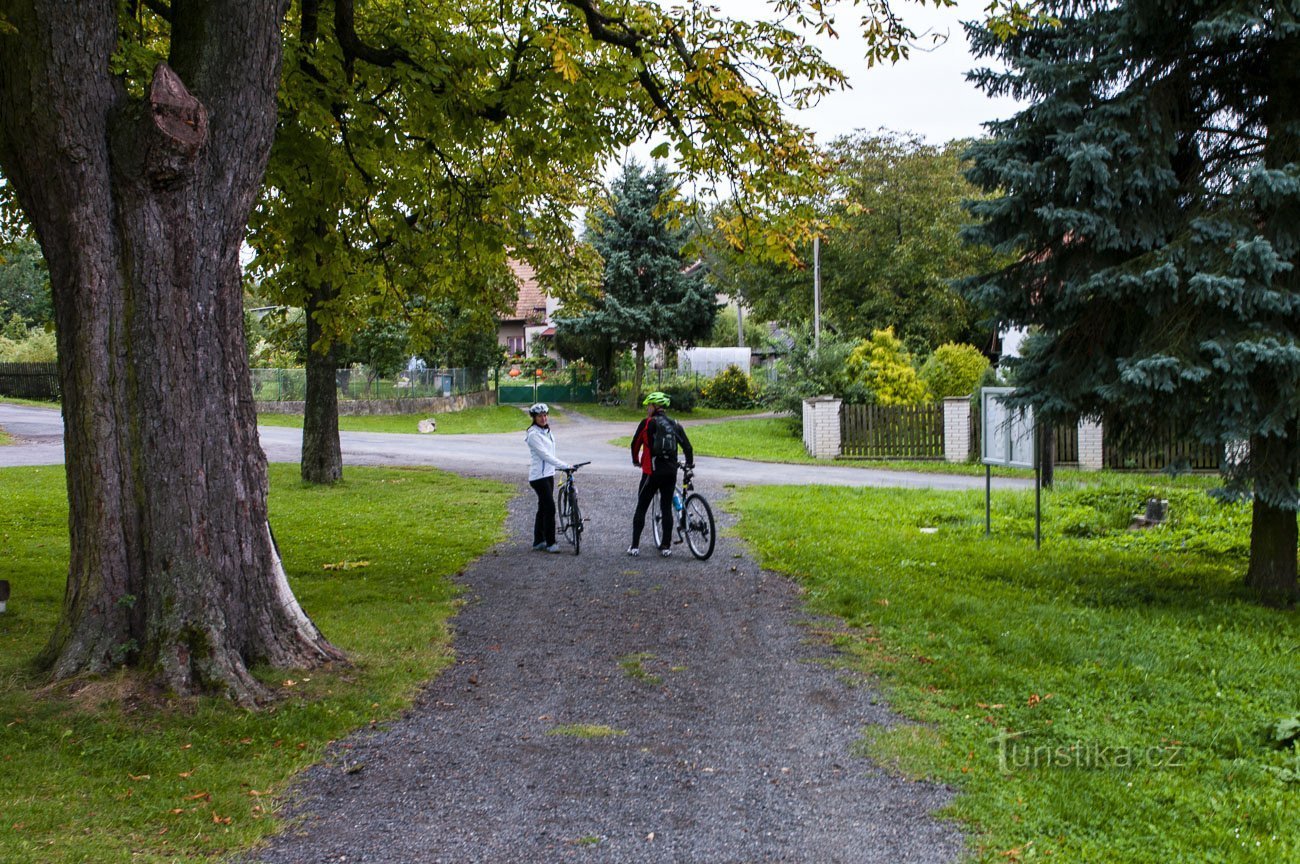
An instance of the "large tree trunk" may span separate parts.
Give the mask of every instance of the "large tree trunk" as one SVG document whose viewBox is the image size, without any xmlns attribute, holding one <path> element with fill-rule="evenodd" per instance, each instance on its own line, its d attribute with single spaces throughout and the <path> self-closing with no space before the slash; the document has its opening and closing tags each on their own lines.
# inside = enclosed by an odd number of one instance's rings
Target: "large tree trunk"
<svg viewBox="0 0 1300 864">
<path fill-rule="evenodd" d="M 1295 604 L 1300 598 L 1300 585 L 1297 581 L 1297 561 L 1298 539 L 1297 516 L 1293 503 L 1280 503 L 1270 500 L 1282 490 L 1295 490 L 1297 477 L 1293 454 L 1296 438 L 1295 424 L 1291 423 L 1287 436 L 1253 436 L 1250 443 L 1253 472 L 1272 481 L 1271 494 L 1261 494 L 1264 483 L 1256 481 L 1256 494 L 1253 502 L 1249 565 L 1246 577 L 1246 585 L 1260 601 L 1268 605 L 1283 607 Z"/>
<path fill-rule="evenodd" d="M 333 337 L 326 343 L 322 341 L 323 330 L 315 314 L 332 296 L 327 286 L 310 291 L 305 309 L 306 321 L 306 384 L 301 461 L 301 476 L 304 482 L 315 484 L 332 484 L 342 479 L 342 459 L 338 425 L 337 360 L 338 353 Z"/>
<path fill-rule="evenodd" d="M 1295 510 L 1273 506 L 1257 498 L 1253 503 L 1249 566 L 1246 579 L 1247 586 L 1260 601 L 1271 606 L 1285 607 L 1295 604 L 1300 597 L 1297 592 L 1297 518 Z"/>
<path fill-rule="evenodd" d="M 19 31 L 0 42 L 0 169 L 15 190 L 49 261 L 57 321 L 70 517 L 70 570 L 62 617 L 42 658 L 56 677 L 102 672 L 125 662 L 147 669 L 175 693 L 222 692 L 243 703 L 257 703 L 267 692 L 248 672 L 253 663 L 303 667 L 342 657 L 305 617 L 290 590 L 267 524 L 267 467 L 257 437 L 244 340 L 238 252 L 271 142 L 280 56 L 280 3 L 246 0 L 172 5 L 171 67 L 159 66 L 146 99 L 131 98 L 109 73 L 118 17 L 115 3 L 0 0 L 0 11 Z"/>
</svg>

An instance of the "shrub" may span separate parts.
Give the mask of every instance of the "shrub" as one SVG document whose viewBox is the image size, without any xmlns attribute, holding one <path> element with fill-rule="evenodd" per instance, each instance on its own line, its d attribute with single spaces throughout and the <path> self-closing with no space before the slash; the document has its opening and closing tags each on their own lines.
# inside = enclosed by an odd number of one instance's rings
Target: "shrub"
<svg viewBox="0 0 1300 864">
<path fill-rule="evenodd" d="M 733 409 L 750 407 L 755 404 L 758 393 L 750 377 L 735 364 L 730 364 L 726 369 L 704 385 L 700 393 L 703 404 L 709 407 Z"/>
<path fill-rule="evenodd" d="M 924 403 L 930 399 L 930 394 L 913 365 L 911 356 L 905 351 L 902 342 L 894 335 L 893 327 L 874 331 L 870 340 L 862 340 L 847 357 L 845 369 L 849 381 L 860 383 L 871 392 L 870 401 L 880 405 L 912 405 Z"/>
<path fill-rule="evenodd" d="M 921 367 L 920 376 L 934 398 L 967 396 L 971 394 L 989 366 L 989 361 L 976 347 L 967 344 L 947 343 L 938 347 Z"/>
<path fill-rule="evenodd" d="M 671 399 L 671 410 L 688 413 L 694 410 L 699 397 L 699 392 L 692 384 L 678 383 L 662 385 L 659 389 Z M 648 387 L 642 388 L 647 392 L 654 388 Z"/>
<path fill-rule="evenodd" d="M 54 333 L 43 328 L 34 327 L 27 330 L 23 338 L 14 340 L 0 335 L 0 362 L 23 363 L 53 363 L 57 361 L 56 337 Z"/>
</svg>

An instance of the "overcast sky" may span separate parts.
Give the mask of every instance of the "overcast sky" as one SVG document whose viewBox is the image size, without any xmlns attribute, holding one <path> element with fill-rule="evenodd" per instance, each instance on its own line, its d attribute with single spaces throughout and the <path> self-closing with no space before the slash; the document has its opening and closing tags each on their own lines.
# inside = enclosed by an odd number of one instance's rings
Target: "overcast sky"
<svg viewBox="0 0 1300 864">
<path fill-rule="evenodd" d="M 858 22 L 862 13 L 847 3 L 836 13 L 839 38 L 814 37 L 815 43 L 832 62 L 848 75 L 853 89 L 828 96 L 817 108 L 795 115 L 799 122 L 813 129 L 822 142 L 858 129 L 874 130 L 880 128 L 919 133 L 931 143 L 983 135 L 982 122 L 1012 116 L 1017 104 L 1011 99 L 991 100 L 964 79 L 969 69 L 988 64 L 971 56 L 961 21 L 983 19 L 987 0 L 959 0 L 954 8 L 937 9 L 908 0 L 895 0 L 894 6 L 916 33 L 945 34 L 947 38 L 928 50 L 914 50 L 908 59 L 891 66 L 866 67 Z M 764 11 L 765 0 L 722 0 L 721 7 L 733 17 L 749 17 Z M 934 44 L 926 38 L 925 47 Z"/>
</svg>

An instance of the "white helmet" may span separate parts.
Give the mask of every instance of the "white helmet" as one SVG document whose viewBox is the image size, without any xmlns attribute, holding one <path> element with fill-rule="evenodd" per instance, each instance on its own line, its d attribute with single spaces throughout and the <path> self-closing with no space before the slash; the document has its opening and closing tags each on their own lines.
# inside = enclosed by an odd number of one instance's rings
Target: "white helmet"
<svg viewBox="0 0 1300 864">
<path fill-rule="evenodd" d="M 539 402 L 534 404 L 528 409 L 528 413 L 533 416 L 541 414 L 549 414 L 549 409 L 546 403 Z"/>
</svg>

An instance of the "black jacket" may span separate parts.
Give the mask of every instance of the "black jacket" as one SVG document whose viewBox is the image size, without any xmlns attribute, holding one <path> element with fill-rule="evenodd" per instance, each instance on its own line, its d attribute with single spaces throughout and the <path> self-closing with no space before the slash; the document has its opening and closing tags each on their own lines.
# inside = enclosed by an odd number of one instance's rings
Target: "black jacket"
<svg viewBox="0 0 1300 864">
<path fill-rule="evenodd" d="M 668 474 L 675 475 L 677 468 L 677 459 L 667 460 L 653 457 L 652 437 L 657 429 L 653 418 L 648 417 L 641 420 L 631 442 L 631 456 L 634 463 L 642 467 L 643 473 Z M 661 415 L 673 425 L 677 441 L 688 465 L 693 465 L 693 448 L 682 426 L 677 421 L 665 415 Z"/>
</svg>

